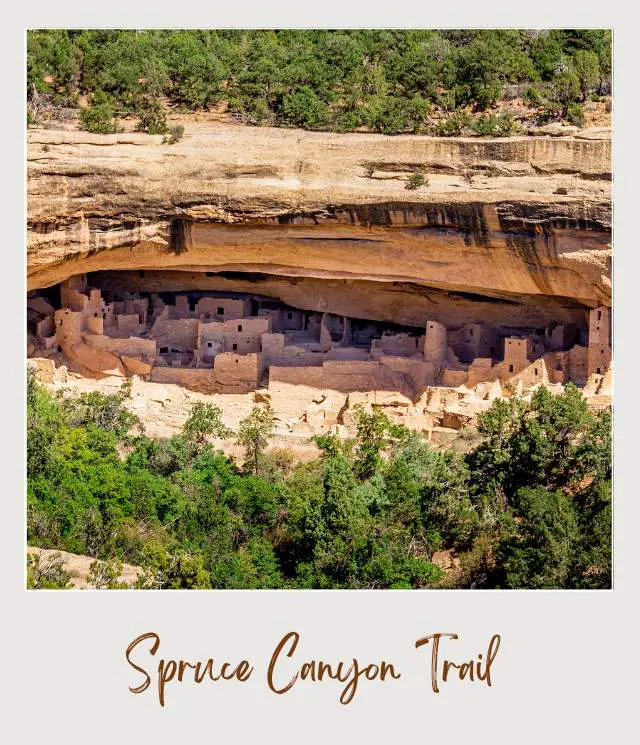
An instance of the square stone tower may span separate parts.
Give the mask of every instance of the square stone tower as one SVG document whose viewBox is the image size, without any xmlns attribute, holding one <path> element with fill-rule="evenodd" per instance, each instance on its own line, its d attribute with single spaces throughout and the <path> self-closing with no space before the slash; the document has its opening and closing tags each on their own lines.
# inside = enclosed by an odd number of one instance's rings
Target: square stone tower
<svg viewBox="0 0 640 745">
<path fill-rule="evenodd" d="M 528 364 L 529 340 L 525 338 L 513 337 L 506 337 L 504 340 L 504 364 L 508 374 L 516 374 L 522 371 Z"/>
<path fill-rule="evenodd" d="M 607 371 L 611 362 L 611 318 L 610 309 L 602 306 L 590 310 L 588 347 L 587 358 L 587 375 L 596 374 L 600 374 L 604 375 Z"/>
<path fill-rule="evenodd" d="M 448 347 L 447 338 L 447 327 L 435 321 L 428 321 L 426 325 L 424 347 L 424 355 L 425 361 L 441 364 L 446 360 Z"/>
</svg>

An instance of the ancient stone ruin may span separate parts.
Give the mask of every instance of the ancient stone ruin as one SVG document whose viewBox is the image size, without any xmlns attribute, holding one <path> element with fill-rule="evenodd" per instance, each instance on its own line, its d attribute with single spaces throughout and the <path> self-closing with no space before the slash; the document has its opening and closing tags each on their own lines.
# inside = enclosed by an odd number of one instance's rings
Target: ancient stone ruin
<svg viewBox="0 0 640 745">
<path fill-rule="evenodd" d="M 133 376 L 156 383 L 176 384 L 201 393 L 247 393 L 261 389 L 284 411 L 299 406 L 309 431 L 321 431 L 349 424 L 349 410 L 359 403 L 385 405 L 394 419 L 428 434 L 436 428 L 459 430 L 498 397 L 513 394 L 527 395 L 541 385 L 556 389 L 570 381 L 581 387 L 594 405 L 607 405 L 611 395 L 611 320 L 609 307 L 601 306 L 584 312 L 584 326 L 553 322 L 542 328 L 512 328 L 506 325 L 475 322 L 452 327 L 428 318 L 423 327 L 407 327 L 371 320 L 298 309 L 262 295 L 221 292 L 115 292 L 94 287 L 85 274 L 63 281 L 54 292 L 30 292 L 28 299 L 28 351 L 31 358 L 52 361 L 51 379 L 60 366 L 86 377 Z M 52 296 L 59 295 L 58 309 Z"/>
<path fill-rule="evenodd" d="M 28 346 L 33 365 L 57 387 L 67 373 L 101 384 L 134 375 L 138 388 L 172 386 L 180 394 L 230 396 L 217 404 L 235 412 L 246 403 L 241 397 L 271 401 L 279 426 L 302 436 L 351 426 L 355 404 L 379 405 L 392 417 L 432 438 L 463 429 L 498 396 L 529 395 L 542 383 L 555 392 L 570 380 L 580 387 L 592 407 L 611 402 L 611 131 L 595 128 L 559 138 L 544 133 L 506 138 L 450 138 L 328 133 L 190 123 L 182 140 L 168 147 L 160 137 L 125 132 L 107 136 L 67 131 L 30 131 L 28 146 Z M 428 186 L 407 191 L 406 179 L 417 170 L 428 179 Z"/>
</svg>

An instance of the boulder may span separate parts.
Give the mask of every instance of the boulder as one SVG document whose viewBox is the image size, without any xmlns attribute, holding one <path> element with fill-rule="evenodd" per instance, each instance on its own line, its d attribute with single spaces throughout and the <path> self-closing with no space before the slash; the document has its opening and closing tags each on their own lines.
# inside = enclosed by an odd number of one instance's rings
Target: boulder
<svg viewBox="0 0 640 745">
<path fill-rule="evenodd" d="M 579 128 L 576 126 L 563 124 L 558 122 L 536 127 L 528 128 L 528 135 L 539 136 L 564 137 L 574 136 L 579 132 Z"/>
<path fill-rule="evenodd" d="M 153 367 L 153 364 L 140 358 L 121 355 L 121 360 L 124 364 L 126 371 L 128 375 L 140 375 L 142 376 L 150 374 Z"/>
<path fill-rule="evenodd" d="M 576 139 L 587 140 L 611 140 L 612 136 L 612 127 L 594 127 L 583 130 L 576 134 Z"/>
<path fill-rule="evenodd" d="M 126 373 L 123 365 L 119 357 L 104 349 L 97 347 L 92 347 L 83 342 L 72 345 L 65 345 L 63 351 L 68 359 L 92 372 L 110 375 L 125 377 Z"/>
<path fill-rule="evenodd" d="M 444 571 L 450 571 L 459 569 L 460 565 L 460 560 L 454 556 L 452 551 L 448 550 L 436 552 L 432 555 L 431 563 L 436 565 Z"/>
</svg>

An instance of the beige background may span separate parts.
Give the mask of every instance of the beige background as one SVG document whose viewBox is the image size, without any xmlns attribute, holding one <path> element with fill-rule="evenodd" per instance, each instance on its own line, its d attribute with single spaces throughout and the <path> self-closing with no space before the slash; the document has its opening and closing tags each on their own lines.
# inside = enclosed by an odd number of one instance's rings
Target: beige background
<svg viewBox="0 0 640 745">
<path fill-rule="evenodd" d="M 4 11 L 2 55 L 3 85 L 3 164 L 2 193 L 5 344 L 2 371 L 3 508 L 1 521 L 4 578 L 2 624 L 2 717 L 0 731 L 8 742 L 43 743 L 216 742 L 337 742 L 614 743 L 631 741 L 637 694 L 637 517 L 637 421 L 634 396 L 637 326 L 634 316 L 638 271 L 636 200 L 638 98 L 636 22 L 611 1 L 594 13 L 583 3 L 539 2 L 525 9 L 510 3 L 456 3 L 456 15 L 423 2 L 389 6 L 383 15 L 368 3 L 324 2 L 313 7 L 297 3 L 276 13 L 276 4 L 231 4 L 225 9 L 208 2 L 197 13 L 195 3 L 163 9 L 159 3 L 30 3 L 28 8 L 13 4 Z M 177 592 L 173 593 L 25 592 L 24 588 L 24 457 L 23 434 L 24 308 L 23 99 L 23 26 L 202 26 L 234 24 L 241 26 L 478 26 L 616 26 L 615 151 L 616 199 L 615 326 L 616 389 L 615 590 L 611 592 Z M 160 708 L 152 690 L 134 697 L 126 688 L 141 679 L 125 662 L 124 649 L 135 636 L 155 630 L 162 638 L 159 657 L 250 659 L 256 668 L 249 683 L 169 686 L 165 710 Z M 284 697 L 269 692 L 264 679 L 270 653 L 283 634 L 293 628 L 303 634 L 295 660 L 360 658 L 361 662 L 392 661 L 404 677 L 385 684 L 362 682 L 352 704 L 338 704 L 339 686 L 299 683 Z M 435 696 L 427 680 L 430 649 L 414 650 L 415 639 L 436 631 L 456 631 L 461 639 L 448 647 L 461 657 L 483 651 L 492 633 L 502 634 L 502 645 L 493 665 L 493 688 L 451 681 Z"/>
</svg>

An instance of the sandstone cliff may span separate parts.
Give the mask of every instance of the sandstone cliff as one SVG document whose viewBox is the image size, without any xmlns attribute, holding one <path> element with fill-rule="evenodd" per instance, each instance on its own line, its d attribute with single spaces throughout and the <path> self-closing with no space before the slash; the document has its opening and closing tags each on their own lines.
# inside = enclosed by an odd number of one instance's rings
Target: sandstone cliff
<svg viewBox="0 0 640 745">
<path fill-rule="evenodd" d="M 611 150 L 608 132 L 592 131 L 568 138 L 526 137 L 492 140 L 356 134 L 348 135 L 191 123 L 179 144 L 163 144 L 162 138 L 138 134 L 92 135 L 82 132 L 38 130 L 28 134 L 28 289 L 50 286 L 74 274 L 104 270 L 140 270 L 117 279 L 148 289 L 233 289 L 271 295 L 298 307 L 419 325 L 431 316 L 448 324 L 477 319 L 534 326 L 551 320 L 584 322 L 585 308 L 610 304 Z M 417 169 L 429 183 L 415 190 L 405 189 L 408 176 Z"/>
</svg>

